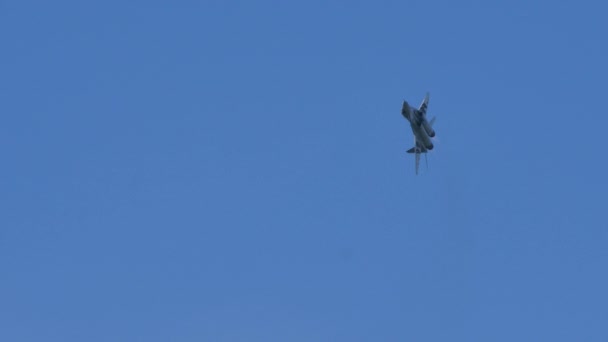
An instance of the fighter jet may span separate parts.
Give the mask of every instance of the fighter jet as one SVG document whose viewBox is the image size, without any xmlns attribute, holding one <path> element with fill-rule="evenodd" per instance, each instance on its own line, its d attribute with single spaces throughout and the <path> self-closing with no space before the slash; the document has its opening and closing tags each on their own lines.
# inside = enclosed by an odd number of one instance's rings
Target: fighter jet
<svg viewBox="0 0 608 342">
<path fill-rule="evenodd" d="M 403 101 L 402 114 L 410 123 L 415 139 L 415 146 L 408 150 L 407 153 L 415 153 L 415 161 L 416 175 L 418 173 L 420 158 L 420 154 L 424 153 L 426 158 L 426 153 L 434 148 L 431 138 L 435 136 L 435 132 L 432 127 L 435 120 L 435 118 L 431 119 L 429 123 L 426 118 L 426 114 L 429 100 L 429 93 L 427 92 L 425 97 L 419 108 L 417 109 L 410 106 L 407 101 Z"/>
</svg>

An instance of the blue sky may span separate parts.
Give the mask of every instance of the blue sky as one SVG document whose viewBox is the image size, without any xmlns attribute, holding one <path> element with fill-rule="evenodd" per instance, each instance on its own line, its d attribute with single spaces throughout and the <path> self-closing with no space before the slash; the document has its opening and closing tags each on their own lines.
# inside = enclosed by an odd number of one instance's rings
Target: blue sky
<svg viewBox="0 0 608 342">
<path fill-rule="evenodd" d="M 607 58 L 605 4 L 599 1 L 303 1 L 99 1 L 0 1 L 0 156 L 0 341 L 606 341 L 608 337 L 608 224 L 605 216 L 608 166 L 605 155 Z M 399 110 L 404 99 L 416 105 L 430 91 L 429 116 L 437 115 L 435 149 L 416 177 L 413 158 L 404 152 L 413 146 L 413 136 Z"/>
</svg>

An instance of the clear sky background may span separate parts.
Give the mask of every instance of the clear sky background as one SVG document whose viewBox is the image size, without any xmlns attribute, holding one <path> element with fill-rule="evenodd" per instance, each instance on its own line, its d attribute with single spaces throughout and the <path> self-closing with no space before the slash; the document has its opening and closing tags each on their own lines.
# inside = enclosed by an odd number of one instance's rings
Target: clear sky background
<svg viewBox="0 0 608 342">
<path fill-rule="evenodd" d="M 264 1 L 65 1 L 1 0 L 0 11 L 0 341 L 608 341 L 607 109 L 608 7 L 604 1 Z M 427 91 L 431 94 L 428 116 L 437 116 L 435 147 L 416 177 L 413 156 L 404 152 L 414 145 L 411 130 L 399 110 L 404 99 L 417 106 Z"/>
</svg>

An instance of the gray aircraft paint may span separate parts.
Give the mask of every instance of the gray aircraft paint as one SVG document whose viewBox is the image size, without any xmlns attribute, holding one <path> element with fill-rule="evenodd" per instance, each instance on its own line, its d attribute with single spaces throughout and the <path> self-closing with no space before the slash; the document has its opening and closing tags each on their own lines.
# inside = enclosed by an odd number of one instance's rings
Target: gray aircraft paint
<svg viewBox="0 0 608 342">
<path fill-rule="evenodd" d="M 418 109 L 410 106 L 407 101 L 403 101 L 402 110 L 402 115 L 409 121 L 415 140 L 415 146 L 407 151 L 407 153 L 415 153 L 416 169 L 416 174 L 418 174 L 420 155 L 422 153 L 426 153 L 434 148 L 431 138 L 435 136 L 435 132 L 432 126 L 434 122 L 435 118 L 434 118 L 429 122 L 426 117 L 429 99 L 429 93 L 427 93 L 422 103 Z"/>
</svg>

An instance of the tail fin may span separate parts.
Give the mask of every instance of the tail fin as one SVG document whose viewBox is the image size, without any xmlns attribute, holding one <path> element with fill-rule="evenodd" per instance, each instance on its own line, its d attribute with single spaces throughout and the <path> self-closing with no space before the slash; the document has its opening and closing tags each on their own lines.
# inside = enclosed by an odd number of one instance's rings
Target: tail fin
<svg viewBox="0 0 608 342">
<path fill-rule="evenodd" d="M 423 153 L 419 147 L 415 146 L 405 152 L 410 153 L 415 153 L 415 166 L 416 174 L 418 174 L 419 167 L 420 161 L 420 154 Z M 426 157 L 426 152 L 425 154 L 425 159 Z M 428 168 L 428 163 L 427 166 Z"/>
<path fill-rule="evenodd" d="M 436 117 L 433 117 L 429 123 L 430 126 L 432 127 L 434 124 Z"/>
</svg>

